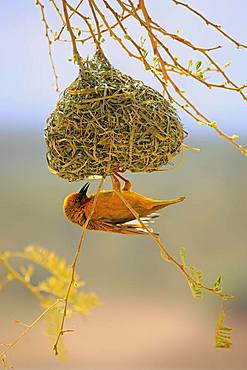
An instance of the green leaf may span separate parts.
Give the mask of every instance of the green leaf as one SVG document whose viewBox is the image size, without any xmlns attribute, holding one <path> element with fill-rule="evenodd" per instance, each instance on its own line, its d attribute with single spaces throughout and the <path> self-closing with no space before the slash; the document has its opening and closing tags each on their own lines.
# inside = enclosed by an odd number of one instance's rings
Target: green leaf
<svg viewBox="0 0 247 370">
<path fill-rule="evenodd" d="M 188 67 L 187 67 L 190 72 L 191 70 L 193 65 L 193 61 L 191 58 L 188 62 Z"/>
<path fill-rule="evenodd" d="M 72 307 L 75 312 L 79 312 L 80 314 L 85 315 L 89 314 L 91 310 L 102 303 L 97 296 L 93 293 L 80 293 L 73 297 L 72 296 L 72 300 L 70 300 Z"/>
<path fill-rule="evenodd" d="M 201 299 L 203 297 L 203 293 L 201 287 L 196 284 L 192 282 L 189 282 L 189 284 L 191 291 L 193 297 L 197 299 Z"/>
<path fill-rule="evenodd" d="M 196 71 L 198 71 L 200 68 L 202 64 L 202 60 L 201 62 L 200 60 L 196 62 L 196 66 L 194 67 L 196 67 Z"/>
<path fill-rule="evenodd" d="M 185 268 L 186 265 L 186 257 L 187 259 L 186 249 L 183 247 L 181 247 L 180 250 L 180 256 L 182 264 Z"/>
<path fill-rule="evenodd" d="M 130 40 L 131 38 L 129 34 L 125 33 L 124 36 L 125 39 Z"/>
<path fill-rule="evenodd" d="M 201 271 L 197 270 L 195 267 L 191 266 L 189 266 L 189 269 L 191 273 L 191 275 L 195 282 L 193 282 L 189 281 L 189 283 L 193 297 L 199 299 L 197 298 L 202 298 L 203 294 L 203 292 L 201 286 L 203 284 L 202 275 Z"/>
<path fill-rule="evenodd" d="M 212 122 L 208 123 L 208 126 L 215 128 L 217 127 L 217 122 L 215 121 L 210 121 Z"/>
<path fill-rule="evenodd" d="M 200 79 L 204 79 L 204 75 L 203 71 L 199 71 L 197 74 L 197 75 Z"/>
<path fill-rule="evenodd" d="M 220 274 L 217 278 L 215 282 L 214 283 L 213 287 L 214 291 L 218 292 L 222 292 L 222 284 L 221 286 L 222 280 L 222 275 Z"/>
<path fill-rule="evenodd" d="M 146 41 L 146 39 L 142 34 L 140 37 L 140 44 L 141 48 L 143 48 Z"/>
<path fill-rule="evenodd" d="M 169 261 L 169 257 L 166 252 L 166 251 L 161 248 L 160 249 L 160 254 L 163 260 L 164 258 L 165 261 Z"/>
</svg>

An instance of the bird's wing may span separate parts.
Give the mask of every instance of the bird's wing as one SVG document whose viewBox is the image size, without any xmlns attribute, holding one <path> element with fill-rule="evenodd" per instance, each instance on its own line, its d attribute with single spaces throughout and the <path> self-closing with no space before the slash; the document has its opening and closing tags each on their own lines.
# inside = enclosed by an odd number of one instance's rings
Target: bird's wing
<svg viewBox="0 0 247 370">
<path fill-rule="evenodd" d="M 109 223 L 100 221 L 98 220 L 94 220 L 96 221 L 90 221 L 88 225 L 88 229 L 92 230 L 110 232 L 131 235 L 129 234 L 140 235 L 146 235 L 148 234 L 147 230 L 142 227 L 138 220 L 134 220 L 129 222 L 124 223 L 114 224 Z M 154 232 L 152 228 L 150 228 L 149 224 L 155 221 L 152 220 L 160 215 L 154 214 L 153 214 L 149 216 L 144 218 L 141 218 L 142 221 L 148 228 L 153 235 L 157 236 L 160 234 L 154 233 Z"/>
</svg>

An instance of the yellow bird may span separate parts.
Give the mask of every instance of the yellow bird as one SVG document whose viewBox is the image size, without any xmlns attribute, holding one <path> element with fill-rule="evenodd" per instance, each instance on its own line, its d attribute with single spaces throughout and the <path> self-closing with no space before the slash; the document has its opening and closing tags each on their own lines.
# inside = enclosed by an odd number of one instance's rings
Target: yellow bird
<svg viewBox="0 0 247 370">
<path fill-rule="evenodd" d="M 152 220 L 160 215 L 153 213 L 170 205 L 184 201 L 185 197 L 181 197 L 171 200 L 154 200 L 152 199 L 131 191 L 131 183 L 119 174 L 116 172 L 111 177 L 113 186 L 113 190 L 103 190 L 99 192 L 94 211 L 87 226 L 88 229 L 92 230 L 103 231 L 125 234 L 139 234 L 143 235 L 147 234 L 146 230 L 140 224 L 132 213 L 120 198 L 116 191 L 120 191 L 122 195 L 129 204 L 138 214 L 142 221 L 146 224 L 153 221 Z M 79 192 L 75 192 L 67 196 L 64 201 L 64 212 L 67 218 L 74 223 L 83 226 L 92 209 L 95 197 L 95 194 L 87 195 L 89 183 L 86 183 Z M 120 177 L 126 183 L 121 190 L 119 181 L 116 176 Z"/>
</svg>

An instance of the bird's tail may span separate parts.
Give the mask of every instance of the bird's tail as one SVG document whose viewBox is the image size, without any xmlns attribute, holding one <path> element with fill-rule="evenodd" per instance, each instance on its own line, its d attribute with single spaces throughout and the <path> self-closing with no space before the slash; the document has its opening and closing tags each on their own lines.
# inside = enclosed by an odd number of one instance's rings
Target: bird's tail
<svg viewBox="0 0 247 370">
<path fill-rule="evenodd" d="M 167 207 L 167 206 L 179 203 L 185 200 L 186 199 L 183 195 L 183 197 L 179 197 L 171 200 L 164 200 L 156 201 L 152 209 L 153 212 L 154 210 L 154 212 L 160 209 Z"/>
</svg>

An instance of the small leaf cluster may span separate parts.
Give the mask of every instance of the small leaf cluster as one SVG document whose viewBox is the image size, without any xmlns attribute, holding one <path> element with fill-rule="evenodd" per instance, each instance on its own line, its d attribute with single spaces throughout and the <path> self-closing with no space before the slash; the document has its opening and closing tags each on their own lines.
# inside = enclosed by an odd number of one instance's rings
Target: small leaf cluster
<svg viewBox="0 0 247 370">
<path fill-rule="evenodd" d="M 218 348 L 231 348 L 232 346 L 231 336 L 232 328 L 231 328 L 224 326 L 225 315 L 224 311 L 221 311 L 218 318 L 216 325 L 215 334 L 215 347 Z"/>
<path fill-rule="evenodd" d="M 45 310 L 52 306 L 59 299 L 61 299 L 60 304 L 55 305 L 48 313 L 46 317 L 48 328 L 48 334 L 53 341 L 59 331 L 59 327 L 61 323 L 63 303 L 71 280 L 72 272 L 72 267 L 67 264 L 66 261 L 58 256 L 53 252 L 41 247 L 33 246 L 28 246 L 23 251 L 19 252 L 6 251 L 0 255 L 0 262 L 6 270 L 6 274 L 0 285 L 1 290 L 10 282 L 15 279 L 19 281 L 37 297 L 40 305 Z M 81 291 L 85 284 L 76 273 L 74 282 L 69 296 L 68 305 L 66 316 L 71 316 L 76 314 L 87 315 L 90 311 L 101 303 L 95 293 Z M 35 284 L 33 282 L 33 276 L 36 271 L 37 265 L 50 274 Z M 9 262 L 13 259 L 17 259 L 20 263 L 16 269 Z M 60 343 L 60 354 L 65 353 L 65 349 L 62 348 L 64 344 Z M 37 280 L 37 275 L 34 279 Z"/>
<path fill-rule="evenodd" d="M 183 268 L 189 273 L 192 279 L 188 281 L 191 291 L 192 294 L 194 298 L 202 298 L 203 294 L 202 287 L 203 283 L 202 276 L 202 272 L 197 269 L 193 266 L 191 265 L 187 265 L 187 256 L 185 248 L 180 248 L 180 257 L 182 264 Z"/>
<path fill-rule="evenodd" d="M 203 294 L 203 290 L 207 289 L 206 290 L 216 294 L 220 296 L 220 298 L 227 300 L 228 299 L 233 297 L 231 296 L 223 293 L 222 282 L 222 276 L 221 274 L 219 275 L 214 283 L 212 288 L 208 288 L 208 287 L 204 285 L 203 280 L 202 272 L 193 266 L 187 264 L 187 257 L 185 248 L 180 248 L 180 257 L 182 265 L 184 271 L 188 273 L 191 278 L 192 279 L 188 279 L 188 281 L 192 294 L 194 298 L 202 298 Z"/>
</svg>

